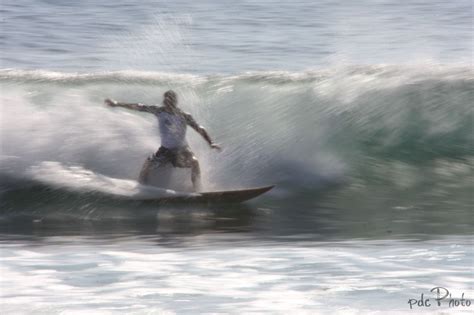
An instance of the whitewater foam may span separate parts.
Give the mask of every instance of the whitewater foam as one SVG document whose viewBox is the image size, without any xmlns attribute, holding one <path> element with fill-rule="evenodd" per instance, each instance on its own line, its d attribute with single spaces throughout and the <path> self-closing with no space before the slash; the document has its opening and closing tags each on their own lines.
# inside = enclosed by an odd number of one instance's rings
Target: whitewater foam
<svg viewBox="0 0 474 315">
<path fill-rule="evenodd" d="M 191 193 L 181 193 L 173 190 L 141 185 L 136 180 L 127 180 L 108 177 L 86 169 L 80 166 L 66 166 L 56 162 L 42 162 L 41 164 L 33 166 L 27 171 L 34 180 L 62 189 L 66 189 L 82 193 L 91 192 L 98 192 L 122 198 L 126 198 L 134 200 L 156 199 L 175 196 L 191 196 L 195 194 Z"/>
</svg>

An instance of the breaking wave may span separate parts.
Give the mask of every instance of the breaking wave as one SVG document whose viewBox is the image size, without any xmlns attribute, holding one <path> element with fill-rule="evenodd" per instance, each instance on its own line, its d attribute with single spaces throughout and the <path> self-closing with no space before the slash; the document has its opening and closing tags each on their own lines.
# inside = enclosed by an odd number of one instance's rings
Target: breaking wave
<svg viewBox="0 0 474 315">
<path fill-rule="evenodd" d="M 96 190 L 100 176 L 128 180 L 136 178 L 144 159 L 159 147 L 159 136 L 154 116 L 103 106 L 103 99 L 108 97 L 124 101 L 158 104 L 165 90 L 172 88 L 178 93 L 180 106 L 193 114 L 197 121 L 206 127 L 211 135 L 225 150 L 221 153 L 211 152 L 193 131 L 188 132 L 191 146 L 201 162 L 206 186 L 210 190 L 273 183 L 289 191 L 318 189 L 331 184 L 382 183 L 396 187 L 417 181 L 419 175 L 429 182 L 457 178 L 459 185 L 469 185 L 473 156 L 473 132 L 474 74 L 469 66 L 381 66 L 341 67 L 309 72 L 258 72 L 233 75 L 210 76 L 130 71 L 90 73 L 66 73 L 9 69 L 0 70 L 2 92 L 1 125 L 1 170 L 3 186 L 11 188 L 16 180 L 41 182 L 46 185 L 71 183 L 71 173 L 63 171 L 76 167 L 92 173 L 90 188 Z"/>
</svg>

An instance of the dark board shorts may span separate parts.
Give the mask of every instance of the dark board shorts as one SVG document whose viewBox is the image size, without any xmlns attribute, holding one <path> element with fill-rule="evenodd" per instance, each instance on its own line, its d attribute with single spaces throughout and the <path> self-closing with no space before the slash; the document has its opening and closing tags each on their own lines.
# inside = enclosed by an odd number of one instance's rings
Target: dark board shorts
<svg viewBox="0 0 474 315">
<path fill-rule="evenodd" d="M 195 158 L 193 152 L 187 147 L 171 149 L 161 146 L 156 153 L 149 157 L 150 161 L 157 166 L 161 165 L 165 165 L 167 163 L 171 163 L 175 167 L 186 168 L 190 168 Z"/>
</svg>

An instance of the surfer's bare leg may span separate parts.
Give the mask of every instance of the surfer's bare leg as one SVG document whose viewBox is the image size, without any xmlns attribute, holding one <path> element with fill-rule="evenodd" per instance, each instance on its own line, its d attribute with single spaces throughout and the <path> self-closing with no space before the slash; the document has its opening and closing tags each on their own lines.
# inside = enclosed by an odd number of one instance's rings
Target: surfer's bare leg
<svg viewBox="0 0 474 315">
<path fill-rule="evenodd" d="M 140 172 L 138 180 L 139 183 L 144 185 L 148 183 L 148 180 L 149 174 L 151 170 L 152 162 L 150 159 L 151 158 L 147 158 L 144 163 Z"/>
<path fill-rule="evenodd" d="M 198 160 L 194 157 L 193 158 L 191 162 L 191 173 L 192 171 L 191 177 L 193 185 L 194 190 L 197 192 L 201 191 L 202 187 L 201 179 L 201 175 L 200 168 Z"/>
</svg>

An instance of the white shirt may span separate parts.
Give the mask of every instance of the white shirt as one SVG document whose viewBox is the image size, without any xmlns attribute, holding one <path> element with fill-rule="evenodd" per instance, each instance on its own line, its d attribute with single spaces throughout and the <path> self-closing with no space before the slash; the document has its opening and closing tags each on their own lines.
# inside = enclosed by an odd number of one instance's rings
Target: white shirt
<svg viewBox="0 0 474 315">
<path fill-rule="evenodd" d="M 164 106 L 151 106 L 139 104 L 139 110 L 149 112 L 153 114 L 157 117 L 159 124 L 159 129 L 161 141 L 161 146 L 171 149 L 186 147 L 188 146 L 186 139 L 187 124 L 198 131 L 201 128 L 190 114 L 184 112 L 177 108 L 172 112 L 167 111 Z"/>
<path fill-rule="evenodd" d="M 161 140 L 161 146 L 171 149 L 185 147 L 189 146 L 186 140 L 187 121 L 185 116 L 178 113 L 170 113 L 166 111 L 162 111 L 154 113 L 157 118 L 159 122 L 159 129 Z"/>
</svg>

